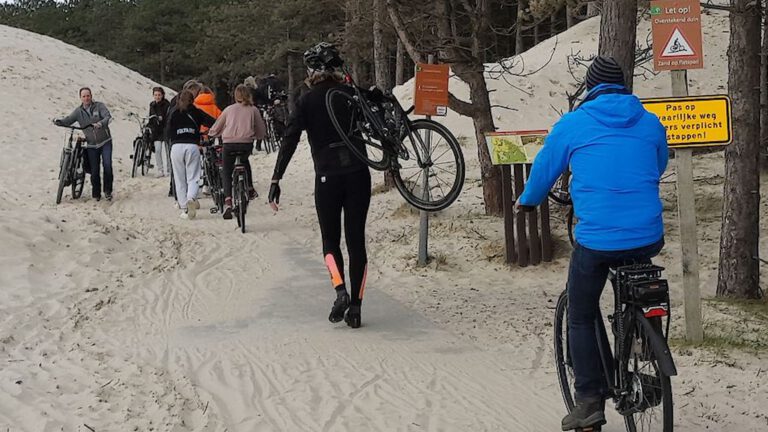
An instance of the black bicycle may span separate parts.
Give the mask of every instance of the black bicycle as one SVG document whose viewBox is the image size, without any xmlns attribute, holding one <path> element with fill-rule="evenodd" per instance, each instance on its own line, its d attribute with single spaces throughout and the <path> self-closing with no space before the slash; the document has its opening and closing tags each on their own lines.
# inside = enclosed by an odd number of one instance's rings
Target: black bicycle
<svg viewBox="0 0 768 432">
<path fill-rule="evenodd" d="M 79 136 L 75 139 L 73 134 L 76 130 L 81 131 L 93 126 L 90 125 L 85 127 L 65 126 L 58 126 L 70 129 L 66 143 L 61 153 L 60 162 L 59 180 L 56 199 L 56 204 L 60 204 L 63 196 L 63 192 L 66 187 L 71 186 L 71 195 L 73 199 L 77 199 L 81 197 L 84 186 L 86 174 L 86 154 L 84 145 L 86 141 L 85 137 Z"/>
<path fill-rule="evenodd" d="M 238 225 L 242 233 L 245 233 L 246 223 L 245 218 L 249 200 L 249 196 L 248 192 L 250 183 L 245 165 L 242 162 L 242 156 L 238 155 L 236 158 L 232 178 L 232 209 L 236 217 Z"/>
<path fill-rule="evenodd" d="M 409 120 L 408 115 L 412 110 L 405 111 L 395 97 L 390 92 L 384 93 L 378 90 L 366 91 L 356 86 L 349 72 L 344 72 L 350 88 L 334 88 L 326 94 L 326 104 L 334 127 L 352 153 L 373 169 L 392 172 L 397 189 L 407 202 L 420 210 L 437 211 L 447 208 L 459 197 L 465 178 L 465 164 L 459 142 L 447 128 L 440 123 L 427 119 Z"/>
<path fill-rule="evenodd" d="M 613 352 L 609 343 L 602 316 L 595 321 L 595 329 L 598 339 L 603 372 L 610 391 L 607 397 L 613 400 L 618 413 L 624 417 L 626 430 L 630 432 L 673 432 L 673 403 L 670 377 L 678 374 L 667 343 L 671 314 L 667 281 L 661 278 L 663 268 L 650 264 L 633 264 L 610 270 L 610 278 L 614 294 L 614 311 L 608 317 L 614 337 Z M 569 344 L 569 334 L 567 324 L 568 299 L 566 290 L 561 294 L 557 304 L 555 316 L 554 344 L 558 377 L 564 402 L 569 412 L 574 408 L 574 376 Z M 584 432 L 601 431 L 601 424 L 580 430 Z"/>
<path fill-rule="evenodd" d="M 273 152 L 277 152 L 282 145 L 283 139 L 281 131 L 276 126 L 276 122 L 282 122 L 284 125 L 288 115 L 284 111 L 287 109 L 282 102 L 281 104 L 269 106 L 259 106 L 266 129 L 265 134 L 265 138 L 261 140 L 260 144 L 264 151 L 268 154 Z"/>
<path fill-rule="evenodd" d="M 223 170 L 222 145 L 214 145 L 206 146 L 203 161 L 203 169 L 204 181 L 207 186 L 215 207 L 210 208 L 210 213 L 213 214 L 224 211 L 224 195 L 221 174 Z"/>
<path fill-rule="evenodd" d="M 146 175 L 151 167 L 151 158 L 153 147 L 152 129 L 150 125 L 152 121 L 158 121 L 158 117 L 154 115 L 147 118 L 143 118 L 131 113 L 129 116 L 135 117 L 139 123 L 140 133 L 134 140 L 133 145 L 133 153 L 130 157 L 134 163 L 132 163 L 131 178 L 135 177 L 139 169 L 142 176 Z"/>
</svg>

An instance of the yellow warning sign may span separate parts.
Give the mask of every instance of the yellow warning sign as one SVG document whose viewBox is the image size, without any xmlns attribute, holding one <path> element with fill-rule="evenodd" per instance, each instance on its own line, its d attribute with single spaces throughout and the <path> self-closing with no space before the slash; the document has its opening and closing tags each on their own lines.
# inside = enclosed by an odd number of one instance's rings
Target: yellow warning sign
<svg viewBox="0 0 768 432">
<path fill-rule="evenodd" d="M 666 129 L 669 148 L 699 147 L 725 145 L 732 141 L 732 129 L 730 99 L 726 96 L 698 96 L 690 97 L 643 99 L 642 103 L 647 110 L 657 116 Z"/>
</svg>

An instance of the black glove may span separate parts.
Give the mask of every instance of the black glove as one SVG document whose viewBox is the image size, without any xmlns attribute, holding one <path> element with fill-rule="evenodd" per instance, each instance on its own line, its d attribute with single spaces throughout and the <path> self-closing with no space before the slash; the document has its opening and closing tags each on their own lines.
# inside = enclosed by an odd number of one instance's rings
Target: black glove
<svg viewBox="0 0 768 432">
<path fill-rule="evenodd" d="M 54 125 L 58 126 L 62 126 L 63 124 L 62 120 L 60 119 L 56 119 L 53 121 Z"/>
<path fill-rule="evenodd" d="M 268 199 L 269 203 L 272 203 L 279 204 L 280 197 L 281 191 L 280 187 L 278 183 L 272 183 L 270 187 L 268 195 Z"/>
</svg>

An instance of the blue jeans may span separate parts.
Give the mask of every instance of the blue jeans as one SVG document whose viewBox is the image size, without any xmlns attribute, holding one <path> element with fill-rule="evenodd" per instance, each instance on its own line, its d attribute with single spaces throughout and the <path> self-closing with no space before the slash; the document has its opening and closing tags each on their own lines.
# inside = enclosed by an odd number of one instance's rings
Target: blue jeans
<svg viewBox="0 0 768 432">
<path fill-rule="evenodd" d="M 99 148 L 86 148 L 91 171 L 92 197 L 101 197 L 101 184 L 100 165 L 103 165 L 104 177 L 104 183 L 103 190 L 105 194 L 112 195 L 113 185 L 112 150 L 112 141 L 110 141 Z"/>
<path fill-rule="evenodd" d="M 569 345 L 575 378 L 575 387 L 577 399 L 591 398 L 604 396 L 608 389 L 605 379 L 598 344 L 598 334 L 607 341 L 599 305 L 600 298 L 607 281 L 609 268 L 631 264 L 650 263 L 652 258 L 660 252 L 664 245 L 663 237 L 658 242 L 637 249 L 618 251 L 599 251 L 590 249 L 576 243 L 571 257 L 567 287 L 568 295 L 568 313 Z M 600 325 L 596 327 L 597 319 Z"/>
</svg>

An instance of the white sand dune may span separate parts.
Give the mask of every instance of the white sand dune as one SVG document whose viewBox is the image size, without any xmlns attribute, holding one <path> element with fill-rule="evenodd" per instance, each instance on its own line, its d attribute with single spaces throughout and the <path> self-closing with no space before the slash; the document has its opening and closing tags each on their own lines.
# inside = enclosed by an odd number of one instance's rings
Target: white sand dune
<svg viewBox="0 0 768 432">
<path fill-rule="evenodd" d="M 332 294 L 322 262 L 312 194 L 312 165 L 307 146 L 300 147 L 283 183 L 283 210 L 276 216 L 259 199 L 248 214 L 249 232 L 242 236 L 233 223 L 202 211 L 196 221 L 181 221 L 167 194 L 167 181 L 150 178 L 130 179 L 130 144 L 137 129 L 126 113 L 145 113 L 153 82 L 107 60 L 52 39 L 0 25 L 0 67 L 6 129 L 0 141 L 0 295 L 0 431 L 174 431 L 532 431 L 558 430 L 563 409 L 552 364 L 551 319 L 553 302 L 564 283 L 567 247 L 561 244 L 556 262 L 536 268 L 508 270 L 500 261 L 501 220 L 482 216 L 475 146 L 467 146 L 468 184 L 458 203 L 433 219 L 431 253 L 444 259 L 426 269 L 415 268 L 417 218 L 394 191 L 375 195 L 369 231 L 370 276 L 363 312 L 364 327 L 356 331 L 326 322 Z M 678 353 L 682 376 L 675 379 L 678 431 L 722 430 L 763 431 L 766 425 L 766 357 L 744 355 L 719 363 L 698 352 Z M 53 204 L 63 131 L 49 123 L 77 105 L 77 88 L 92 85 L 95 99 L 106 103 L 114 115 L 116 200 L 111 203 L 84 199 Z M 536 104 L 512 88 L 493 93 L 520 109 L 515 113 L 499 112 L 504 128 L 537 122 L 546 127 L 556 118 L 547 95 L 562 104 L 569 76 L 562 74 L 559 50 L 556 63 L 527 81 L 537 96 Z M 718 225 L 717 206 L 709 206 L 702 228 L 704 280 L 712 275 Z M 592 20 L 559 37 L 561 46 L 594 51 L 597 25 Z M 661 258 L 677 291 L 679 275 L 675 226 L 670 225 L 668 250 Z M 252 158 L 260 193 L 271 173 L 275 155 Z M 720 155 L 708 155 L 696 175 L 723 173 Z M 526 55 L 529 65 L 548 57 L 547 42 Z M 448 118 L 458 135 L 471 136 L 471 125 L 462 119 Z M 650 94 L 662 91 L 666 83 L 661 76 L 639 86 Z M 701 193 L 719 200 L 722 186 L 710 186 Z M 624 430 L 615 413 L 605 431 Z M 669 184 L 664 195 L 671 210 L 674 192 Z M 713 59 L 713 71 L 723 72 L 723 64 Z M 722 25 L 723 17 L 714 16 L 711 27 Z M 716 34 L 719 48 L 728 36 Z"/>
</svg>

